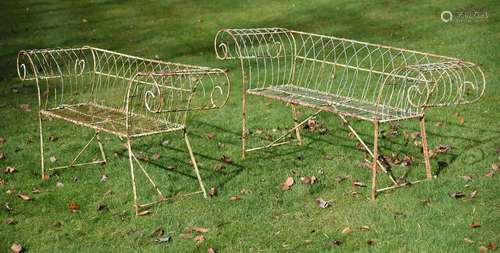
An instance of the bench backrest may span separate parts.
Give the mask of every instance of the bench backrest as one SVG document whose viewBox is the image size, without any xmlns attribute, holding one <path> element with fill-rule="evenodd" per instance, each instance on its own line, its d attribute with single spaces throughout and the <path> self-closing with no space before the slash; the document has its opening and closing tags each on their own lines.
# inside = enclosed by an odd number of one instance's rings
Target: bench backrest
<svg viewBox="0 0 500 253">
<path fill-rule="evenodd" d="M 243 75 L 243 82 L 247 89 L 258 89 L 271 86 L 292 85 L 323 92 L 333 95 L 376 105 L 382 108 L 395 108 L 407 114 L 419 113 L 424 107 L 471 103 L 478 100 L 484 92 L 484 76 L 477 65 L 454 58 L 380 45 L 333 37 L 288 30 L 281 28 L 261 28 L 257 29 L 222 29 L 215 38 L 215 49 L 219 59 L 240 59 Z"/>
</svg>

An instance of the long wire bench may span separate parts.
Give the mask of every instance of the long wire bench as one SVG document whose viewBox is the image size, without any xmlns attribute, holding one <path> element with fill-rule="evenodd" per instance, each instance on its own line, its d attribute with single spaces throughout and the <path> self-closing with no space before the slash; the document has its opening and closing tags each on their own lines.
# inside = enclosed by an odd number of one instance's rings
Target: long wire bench
<svg viewBox="0 0 500 253">
<path fill-rule="evenodd" d="M 371 181 L 371 198 L 375 199 L 376 193 L 388 189 L 396 188 L 410 183 L 399 184 L 389 169 L 384 167 L 379 159 L 378 142 L 379 124 L 394 121 L 409 119 L 419 119 L 420 125 L 427 180 L 432 178 L 424 119 L 424 111 L 430 107 L 470 104 L 476 101 L 483 95 L 485 87 L 485 77 L 479 66 L 473 63 L 456 58 L 346 39 L 279 28 L 257 28 L 255 29 L 222 29 L 216 35 L 214 44 L 217 57 L 222 60 L 238 60 L 241 66 L 242 76 L 242 157 L 246 157 L 247 153 L 288 143 L 282 140 L 295 132 L 298 144 L 302 143 L 300 128 L 310 119 L 324 111 L 331 112 L 339 116 L 373 159 Z M 278 138 L 263 146 L 247 148 L 250 135 L 247 125 L 247 98 L 249 94 L 279 100 L 291 105 L 295 126 Z M 346 117 L 374 122 L 374 141 L 372 149 L 360 138 Z M 390 177 L 393 186 L 380 189 L 376 188 L 377 166 Z M 317 111 L 299 122 L 296 105 L 312 108 Z"/>
</svg>

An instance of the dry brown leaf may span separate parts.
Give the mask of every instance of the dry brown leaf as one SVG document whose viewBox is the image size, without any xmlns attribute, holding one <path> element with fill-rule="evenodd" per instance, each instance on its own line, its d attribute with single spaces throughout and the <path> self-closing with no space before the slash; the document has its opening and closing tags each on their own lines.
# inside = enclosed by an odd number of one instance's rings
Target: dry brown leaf
<svg viewBox="0 0 500 253">
<path fill-rule="evenodd" d="M 436 122 L 435 126 L 438 127 L 442 127 L 444 123 L 440 121 L 438 122 Z"/>
<path fill-rule="evenodd" d="M 450 192 L 449 195 L 450 197 L 457 198 L 457 199 L 460 198 L 465 197 L 465 193 L 458 191 L 460 192 Z"/>
<path fill-rule="evenodd" d="M 464 240 L 464 242 L 471 244 L 475 242 L 469 238 L 465 237 Z"/>
<path fill-rule="evenodd" d="M 225 169 L 225 165 L 223 164 L 216 164 L 214 167 L 214 169 L 216 172 L 220 172 L 224 170 Z"/>
<path fill-rule="evenodd" d="M 478 223 L 473 223 L 469 225 L 471 229 L 472 228 L 478 228 L 482 226 Z"/>
<path fill-rule="evenodd" d="M 216 253 L 216 250 L 212 248 L 208 248 L 207 253 Z"/>
<path fill-rule="evenodd" d="M 152 213 L 150 210 L 145 210 L 140 212 L 136 215 L 139 216 L 144 216 L 148 215 Z"/>
<path fill-rule="evenodd" d="M 6 194 L 10 194 L 9 195 L 14 193 L 18 190 L 11 188 L 13 189 L 8 189 L 6 192 Z"/>
<path fill-rule="evenodd" d="M 331 160 L 334 158 L 330 155 L 325 155 L 324 158 L 324 160 Z"/>
<path fill-rule="evenodd" d="M 152 234 L 153 237 L 160 237 L 164 235 L 164 229 L 162 227 L 158 227 Z"/>
<path fill-rule="evenodd" d="M 153 153 L 152 160 L 156 160 L 160 159 L 161 156 L 160 153 L 155 153 L 154 155 Z"/>
<path fill-rule="evenodd" d="M 231 195 L 230 200 L 234 201 L 241 200 L 241 197 L 237 195 L 233 196 L 232 197 Z"/>
<path fill-rule="evenodd" d="M 198 244 L 202 243 L 205 239 L 206 238 L 202 235 L 197 235 L 199 236 L 196 236 L 192 239 L 198 243 L 196 244 Z"/>
<path fill-rule="evenodd" d="M 218 193 L 216 188 L 215 187 L 211 187 L 208 192 L 208 195 L 211 197 L 217 196 Z"/>
<path fill-rule="evenodd" d="M 487 177 L 492 177 L 494 175 L 494 171 L 490 171 L 486 173 L 483 175 Z"/>
<path fill-rule="evenodd" d="M 29 104 L 20 104 L 19 107 L 22 111 L 26 112 L 31 111 L 30 106 Z"/>
<path fill-rule="evenodd" d="M 363 225 L 358 228 L 362 231 L 369 231 L 370 229 L 370 227 L 366 225 Z"/>
<path fill-rule="evenodd" d="M 15 253 L 19 253 L 23 252 L 24 249 L 22 245 L 17 243 L 13 243 L 15 244 L 12 244 L 10 248 L 11 252 Z"/>
<path fill-rule="evenodd" d="M 488 248 L 484 246 L 480 246 L 479 249 L 480 252 L 487 252 L 488 250 Z"/>
<path fill-rule="evenodd" d="M 11 166 L 7 166 L 4 171 L 4 173 L 9 174 L 11 174 L 17 172 L 17 171 L 16 167 Z"/>
<path fill-rule="evenodd" d="M 345 227 L 342 231 L 343 234 L 348 234 L 353 232 L 351 231 L 353 231 L 351 227 Z"/>
<path fill-rule="evenodd" d="M 366 184 L 363 183 L 359 181 L 354 181 L 353 184 L 353 186 L 360 187 L 366 187 Z"/>
<path fill-rule="evenodd" d="M 13 225 L 17 223 L 16 222 L 13 218 L 8 217 L 10 218 L 6 218 L 5 223 L 5 224 L 9 225 Z"/>
<path fill-rule="evenodd" d="M 5 153 L 1 152 L 0 153 L 0 160 L 5 160 L 6 158 L 6 157 Z"/>
<path fill-rule="evenodd" d="M 2 178 L 0 178 L 0 185 L 4 185 L 5 184 L 5 180 Z"/>
<path fill-rule="evenodd" d="M 18 197 L 25 201 L 29 201 L 33 199 L 29 196 L 21 193 L 17 195 Z"/>
<path fill-rule="evenodd" d="M 288 177 L 285 182 L 281 183 L 280 186 L 282 190 L 289 190 L 290 188 L 294 183 L 294 179 L 292 177 Z"/>
<path fill-rule="evenodd" d="M 469 194 L 469 198 L 475 198 L 477 194 L 477 191 L 474 191 Z"/>
<path fill-rule="evenodd" d="M 459 123 L 460 125 L 464 125 L 465 120 L 464 116 L 459 116 L 458 119 L 459 119 Z"/>
<path fill-rule="evenodd" d="M 80 206 L 76 203 L 72 202 L 68 204 L 67 207 L 69 209 L 73 211 L 77 211 L 80 210 Z"/>
<path fill-rule="evenodd" d="M 0 145 L 4 144 L 6 140 L 4 139 L 6 138 L 0 137 Z"/>
<path fill-rule="evenodd" d="M 499 171 L 499 165 L 496 163 L 492 163 L 491 165 L 491 169 L 494 171 Z"/>
<path fill-rule="evenodd" d="M 317 179 L 316 178 L 315 176 L 304 176 L 306 177 L 301 177 L 301 181 L 303 184 L 307 184 L 311 185 L 315 183 Z"/>
<path fill-rule="evenodd" d="M 491 242 L 488 244 L 488 248 L 491 250 L 496 250 L 497 248 L 497 243 L 495 242 Z"/>
<path fill-rule="evenodd" d="M 329 201 L 326 201 L 321 198 L 316 198 L 315 201 L 318 207 L 323 208 L 328 208 L 326 207 L 330 206 Z"/>
<path fill-rule="evenodd" d="M 307 125 L 309 128 L 313 128 L 317 125 L 317 121 L 314 119 L 310 119 L 307 121 Z"/>
<path fill-rule="evenodd" d="M 190 227 L 190 230 L 193 231 L 201 233 L 206 233 L 210 230 L 208 228 L 202 227 Z"/>
<path fill-rule="evenodd" d="M 467 175 L 461 177 L 466 181 L 471 181 L 472 179 L 472 177 Z"/>
<path fill-rule="evenodd" d="M 208 140 L 212 140 L 215 136 L 215 133 L 211 132 L 209 132 L 209 134 L 208 132 L 206 136 Z"/>
<path fill-rule="evenodd" d="M 224 155 L 221 157 L 221 159 L 224 163 L 231 164 L 233 163 L 232 159 L 228 156 Z"/>
</svg>

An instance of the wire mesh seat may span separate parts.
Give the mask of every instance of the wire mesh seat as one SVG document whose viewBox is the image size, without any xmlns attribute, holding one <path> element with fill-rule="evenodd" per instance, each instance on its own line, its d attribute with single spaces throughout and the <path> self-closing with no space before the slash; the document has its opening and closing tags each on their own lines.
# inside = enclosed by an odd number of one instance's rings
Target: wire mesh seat
<svg viewBox="0 0 500 253">
<path fill-rule="evenodd" d="M 389 169 L 382 164 L 379 158 L 378 144 L 379 124 L 398 120 L 419 119 L 427 179 L 432 179 L 425 127 L 424 113 L 427 108 L 455 105 L 464 105 L 478 101 L 485 91 L 485 77 L 479 66 L 474 63 L 451 57 L 347 39 L 280 28 L 255 28 L 253 29 L 222 29 L 215 36 L 214 47 L 218 60 L 239 60 L 242 73 L 242 157 L 245 158 L 248 152 L 260 150 L 288 143 L 284 138 L 295 133 L 298 145 L 302 144 L 300 128 L 321 112 L 331 112 L 337 114 L 372 158 L 372 188 L 371 196 L 374 200 L 377 192 L 400 187 L 411 183 L 398 183 Z M 248 148 L 248 143 L 251 135 L 247 125 L 247 95 L 256 95 L 278 100 L 291 105 L 295 126 L 279 137 L 266 145 Z M 354 130 L 347 117 L 368 121 L 374 123 L 374 137 L 373 148 L 369 147 Z M 392 179 L 393 186 L 380 189 L 376 189 L 377 166 Z M 303 120 L 298 119 L 297 104 L 318 110 Z"/>
<path fill-rule="evenodd" d="M 106 132 L 126 139 L 132 184 L 135 214 L 139 215 L 139 209 L 163 201 L 167 199 L 137 157 L 132 147 L 132 140 L 140 137 L 176 131 L 182 131 L 200 189 L 199 193 L 207 196 L 187 134 L 186 121 L 189 111 L 203 111 L 221 108 L 226 102 L 229 96 L 230 84 L 226 73 L 220 69 L 181 64 L 147 59 L 92 47 L 85 46 L 80 48 L 23 50 L 18 53 L 17 69 L 20 80 L 33 80 L 37 87 L 40 140 L 41 173 L 44 180 L 48 179 L 48 171 L 92 164 L 103 164 L 107 163 L 99 133 Z M 95 130 L 95 134 L 68 165 L 46 169 L 44 150 L 43 117 L 55 118 Z M 157 200 L 139 205 L 135 170 L 137 166 L 158 195 Z M 97 141 L 102 159 L 89 162 L 79 162 L 80 158 L 93 141 Z"/>
</svg>

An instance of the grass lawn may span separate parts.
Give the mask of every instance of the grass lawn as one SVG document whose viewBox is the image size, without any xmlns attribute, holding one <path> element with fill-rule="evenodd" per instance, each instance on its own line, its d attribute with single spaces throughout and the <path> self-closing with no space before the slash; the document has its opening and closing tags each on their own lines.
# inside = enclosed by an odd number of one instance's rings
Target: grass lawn
<svg viewBox="0 0 500 253">
<path fill-rule="evenodd" d="M 498 90 L 500 65 L 500 4 L 496 1 L 403 1 L 356 2 L 344 1 L 104 1 L 53 1 L 0 1 L 0 137 L 5 139 L 0 148 L 6 159 L 0 159 L 0 252 L 8 252 L 13 243 L 19 243 L 29 252 L 206 252 L 211 246 L 218 252 L 328 252 L 332 251 L 391 252 L 476 252 L 495 248 L 493 244 L 500 243 L 500 174 L 489 174 L 492 163 L 500 164 L 500 94 Z M 212 41 L 218 29 L 230 27 L 271 27 L 282 27 L 425 51 L 462 58 L 480 64 L 487 78 L 486 94 L 479 102 L 469 106 L 432 109 L 427 114 L 429 144 L 431 148 L 443 143 L 452 148 L 431 161 L 434 172 L 440 174 L 436 180 L 381 194 L 374 204 L 369 201 L 369 187 L 353 187 L 354 180 L 369 184 L 370 171 L 360 165 L 365 155 L 333 114 L 321 113 L 317 120 L 327 127 L 326 135 L 304 131 L 305 146 L 289 145 L 251 154 L 247 160 L 240 160 L 241 85 L 239 63 L 216 60 Z M 120 140 L 104 134 L 105 147 L 109 162 L 104 168 L 88 167 L 71 169 L 55 175 L 45 182 L 40 180 L 36 90 L 33 83 L 18 81 L 15 64 L 17 50 L 30 48 L 71 47 L 85 44 L 145 57 L 228 69 L 233 86 L 229 102 L 223 109 L 203 114 L 194 112 L 188 121 L 191 140 L 206 186 L 218 189 L 218 196 L 206 200 L 197 195 L 158 205 L 150 209 L 151 215 L 135 218 L 132 209 L 132 195 L 127 155 Z M 160 158 L 146 167 L 153 175 L 162 176 L 161 187 L 170 194 L 197 190 L 197 183 L 180 133 L 145 138 L 137 147 L 147 157 L 160 152 Z M 94 132 L 55 120 L 46 123 L 45 132 L 58 138 L 48 142 L 47 157 L 56 156 L 56 164 L 68 162 Z M 250 97 L 249 128 L 282 129 L 292 125 L 290 108 L 277 102 Z M 381 140 L 381 153 L 413 154 L 418 160 L 409 168 L 397 166 L 396 170 L 400 175 L 410 169 L 410 179 L 424 178 L 424 167 L 419 150 L 411 141 L 405 145 L 402 132 L 418 132 L 418 122 L 413 120 L 382 128 L 397 127 L 400 136 Z M 489 18 L 468 22 L 442 22 L 439 15 L 444 10 L 486 10 Z M 354 125 L 366 140 L 372 140 L 371 123 L 353 121 Z M 200 233 L 186 234 L 185 229 L 192 226 L 208 228 L 201 243 L 192 239 Z M 154 231 L 160 228 L 172 238 L 168 243 L 157 243 Z M 315 176 L 319 180 L 313 185 L 299 184 L 300 176 Z M 296 183 L 286 192 L 278 186 L 289 177 L 294 177 Z M 222 170 L 215 170 L 224 155 L 234 160 Z M 314 201 L 319 197 L 332 202 L 330 207 L 322 209 Z M 449 196 L 449 192 L 465 192 L 465 197 L 457 199 Z M 98 155 L 98 148 L 94 148 L 85 158 L 92 159 Z M 69 203 L 78 203 L 80 211 L 70 212 Z M 7 166 L 14 166 L 18 172 L 9 174 L 3 172 Z M 18 197 L 18 192 L 31 196 L 31 202 Z M 102 172 L 108 176 L 107 182 L 101 182 Z M 309 111 L 301 108 L 303 117 Z M 241 200 L 230 200 L 237 194 Z M 481 224 L 474 229 L 470 224 Z"/>
</svg>

